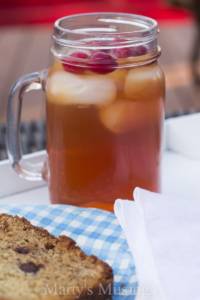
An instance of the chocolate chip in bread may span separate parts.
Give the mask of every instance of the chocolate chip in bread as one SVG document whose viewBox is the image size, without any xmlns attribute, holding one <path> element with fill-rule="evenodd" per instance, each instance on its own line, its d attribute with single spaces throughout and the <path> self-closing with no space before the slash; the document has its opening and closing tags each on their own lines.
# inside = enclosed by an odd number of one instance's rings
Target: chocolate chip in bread
<svg viewBox="0 0 200 300">
<path fill-rule="evenodd" d="M 66 236 L 54 237 L 45 230 L 34 226 L 24 218 L 15 217 L 4 214 L 0 215 L 0 299 L 11 300 L 80 300 L 94 299 L 99 300 L 108 300 L 112 299 L 112 286 L 113 280 L 112 269 L 105 263 L 94 256 L 88 256 L 77 246 L 73 240 Z"/>
</svg>

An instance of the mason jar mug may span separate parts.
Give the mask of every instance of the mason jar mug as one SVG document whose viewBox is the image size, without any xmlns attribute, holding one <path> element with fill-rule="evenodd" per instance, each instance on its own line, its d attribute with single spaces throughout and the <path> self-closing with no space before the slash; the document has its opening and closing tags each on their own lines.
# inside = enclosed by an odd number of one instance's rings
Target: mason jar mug
<svg viewBox="0 0 200 300">
<path fill-rule="evenodd" d="M 112 209 L 113 203 L 116 198 L 132 199 L 133 189 L 137 186 L 154 191 L 159 191 L 160 185 L 160 169 L 162 130 L 164 115 L 165 82 L 163 73 L 157 62 L 160 52 L 157 40 L 158 28 L 156 21 L 143 16 L 119 13 L 95 13 L 75 15 L 59 19 L 55 23 L 51 47 L 52 63 L 47 70 L 26 75 L 18 80 L 12 88 L 10 92 L 8 104 L 8 151 L 13 167 L 20 176 L 30 180 L 47 180 L 49 188 L 51 202 Z M 19 126 L 23 94 L 34 89 L 42 89 L 46 96 L 47 132 L 47 156 L 42 168 L 38 169 L 28 166 L 22 158 L 19 140 Z"/>
</svg>

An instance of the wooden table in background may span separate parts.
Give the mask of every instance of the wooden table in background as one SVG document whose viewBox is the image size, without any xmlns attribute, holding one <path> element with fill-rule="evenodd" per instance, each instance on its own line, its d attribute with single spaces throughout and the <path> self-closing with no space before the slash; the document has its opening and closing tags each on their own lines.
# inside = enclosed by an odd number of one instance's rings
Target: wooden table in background
<svg viewBox="0 0 200 300">
<path fill-rule="evenodd" d="M 52 27 L 44 26 L 29 26 L 25 27 L 1 27 L 0 30 L 0 122 L 4 122 L 5 118 L 6 106 L 8 91 L 13 82 L 22 75 L 31 72 L 43 69 L 49 65 L 50 57 L 50 52 L 51 36 Z M 187 112 L 200 111 L 200 101 L 199 92 L 193 87 L 190 71 L 189 59 L 194 30 L 192 24 L 179 25 L 171 23 L 163 23 L 161 26 L 160 42 L 162 49 L 162 55 L 160 60 L 166 73 L 167 81 L 167 90 L 166 111 L 168 116 L 179 111 Z M 44 118 L 45 113 L 44 106 L 44 97 L 39 93 L 34 92 L 27 97 L 24 102 L 23 119 L 29 121 Z"/>
</svg>

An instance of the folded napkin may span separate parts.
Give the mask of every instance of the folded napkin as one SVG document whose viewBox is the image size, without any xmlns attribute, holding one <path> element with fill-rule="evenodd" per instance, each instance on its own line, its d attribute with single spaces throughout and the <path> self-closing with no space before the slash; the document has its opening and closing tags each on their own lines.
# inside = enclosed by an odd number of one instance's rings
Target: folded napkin
<svg viewBox="0 0 200 300">
<path fill-rule="evenodd" d="M 200 128 L 200 113 L 196 113 L 194 114 L 168 119 L 165 124 L 166 144 L 167 149 L 178 153 L 186 156 L 191 159 L 195 159 L 200 160 L 200 140 L 199 136 Z"/>
<path fill-rule="evenodd" d="M 176 199 L 153 193 L 137 188 L 134 193 L 134 197 L 135 201 L 121 200 L 117 200 L 114 207 L 115 213 L 123 229 L 134 258 L 138 280 L 138 285 L 137 300 L 200 300 L 200 286 L 199 282 L 200 274 L 200 199 Z"/>
</svg>

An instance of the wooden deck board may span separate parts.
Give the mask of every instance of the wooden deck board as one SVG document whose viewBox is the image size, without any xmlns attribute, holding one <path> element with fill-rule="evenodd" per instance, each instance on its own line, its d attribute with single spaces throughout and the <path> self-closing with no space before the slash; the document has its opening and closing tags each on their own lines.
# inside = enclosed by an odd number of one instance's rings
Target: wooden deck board
<svg viewBox="0 0 200 300">
<path fill-rule="evenodd" d="M 17 67 L 19 60 L 17 60 L 18 54 L 19 53 L 24 40 L 24 33 L 20 29 L 16 29 L 11 31 L 9 30 L 3 29 L 2 31 L 1 29 L 0 40 L 0 63 L 1 67 L 0 78 L 0 93 L 1 97 L 0 104 L 0 113 L 1 119 L 3 115 L 4 117 L 5 112 L 5 108 L 7 99 L 7 95 L 8 89 L 16 78 Z"/>
<path fill-rule="evenodd" d="M 33 38 L 31 42 L 31 49 L 29 46 L 29 51 L 27 55 L 23 65 L 23 69 L 21 70 L 21 74 L 25 74 L 45 69 L 48 67 L 50 59 L 50 41 L 51 43 L 50 34 L 50 30 L 47 28 L 42 28 L 39 30 L 34 30 L 32 34 Z M 32 119 L 39 119 L 44 118 L 45 114 L 45 105 L 44 96 L 42 92 L 33 92 L 26 96 L 25 95 L 25 99 L 23 108 L 23 112 L 22 116 L 25 121 Z"/>
<path fill-rule="evenodd" d="M 1 96 L 0 109 L 0 119 L 5 119 L 6 104 L 9 90 L 11 86 L 19 77 L 31 72 L 38 71 L 47 67 L 49 63 L 50 29 L 41 27 L 37 28 L 31 27 L 27 28 L 23 28 L 11 29 L 0 29 L 0 59 L 2 68 L 0 74 L 0 92 Z M 23 113 L 24 119 L 29 119 L 31 118 L 36 119 L 44 116 L 44 111 L 41 99 L 41 95 L 38 96 L 36 93 L 31 93 L 28 98 L 28 102 L 25 101 Z M 40 112 L 42 107 L 42 113 Z"/>
</svg>

